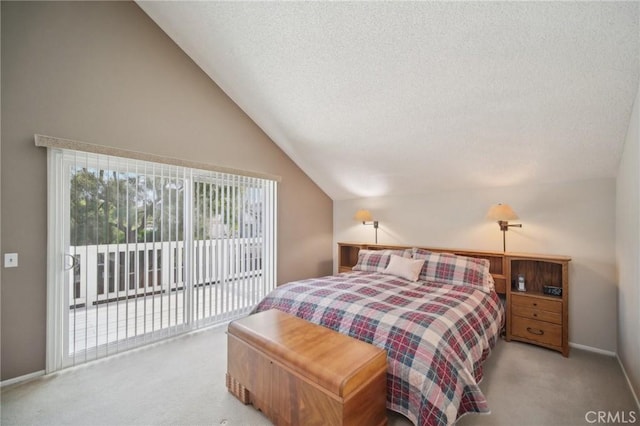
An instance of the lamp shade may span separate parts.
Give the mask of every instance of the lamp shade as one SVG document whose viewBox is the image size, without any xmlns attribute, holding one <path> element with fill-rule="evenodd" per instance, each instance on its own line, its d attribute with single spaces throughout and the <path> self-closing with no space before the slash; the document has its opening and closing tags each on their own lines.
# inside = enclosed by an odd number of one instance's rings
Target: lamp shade
<svg viewBox="0 0 640 426">
<path fill-rule="evenodd" d="M 372 217 L 371 213 L 367 210 L 362 209 L 360 210 L 359 210 L 355 213 L 354 218 L 355 220 L 363 222 L 367 222 L 372 221 Z"/>
<path fill-rule="evenodd" d="M 518 219 L 517 215 L 509 205 L 505 204 L 498 204 L 491 206 L 487 214 L 487 218 L 496 221 L 506 221 Z"/>
</svg>

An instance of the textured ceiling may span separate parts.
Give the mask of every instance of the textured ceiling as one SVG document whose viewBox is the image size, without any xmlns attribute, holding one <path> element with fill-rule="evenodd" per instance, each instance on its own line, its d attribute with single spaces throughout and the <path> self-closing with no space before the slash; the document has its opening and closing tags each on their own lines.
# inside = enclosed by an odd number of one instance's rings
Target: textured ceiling
<svg viewBox="0 0 640 426">
<path fill-rule="evenodd" d="M 430 192 L 440 190 L 578 180 L 615 176 L 638 86 L 640 62 L 639 2 L 142 2 L 139 6 L 333 199 Z"/>
</svg>

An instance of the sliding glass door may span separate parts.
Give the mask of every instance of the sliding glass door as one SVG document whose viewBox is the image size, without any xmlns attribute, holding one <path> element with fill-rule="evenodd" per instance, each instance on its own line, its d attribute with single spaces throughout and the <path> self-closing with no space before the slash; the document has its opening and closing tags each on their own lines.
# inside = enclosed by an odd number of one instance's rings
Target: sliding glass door
<svg viewBox="0 0 640 426">
<path fill-rule="evenodd" d="M 97 358 L 204 326 L 232 319 L 245 314 L 275 285 L 275 232 L 276 182 L 268 180 L 75 151 L 49 149 L 49 309 L 47 370 L 51 371 Z"/>
</svg>

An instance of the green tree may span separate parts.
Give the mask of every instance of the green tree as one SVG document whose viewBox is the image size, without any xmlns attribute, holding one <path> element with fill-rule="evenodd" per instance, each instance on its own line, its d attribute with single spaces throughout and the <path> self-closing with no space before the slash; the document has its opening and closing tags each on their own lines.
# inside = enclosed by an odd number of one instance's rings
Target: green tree
<svg viewBox="0 0 640 426">
<path fill-rule="evenodd" d="M 110 170 L 100 170 L 88 168 L 72 169 L 70 194 L 71 214 L 71 245 L 82 245 L 126 243 L 154 241 L 183 240 L 184 204 L 183 183 L 181 179 L 121 173 Z"/>
<path fill-rule="evenodd" d="M 196 239 L 207 239 L 231 236 L 240 236 L 242 216 L 242 205 L 244 189 L 240 187 L 203 181 L 194 181 L 194 235 Z"/>
<path fill-rule="evenodd" d="M 110 244 L 161 241 L 180 241 L 184 239 L 184 179 L 170 176 L 166 177 L 93 168 L 76 168 L 71 171 L 71 245 Z M 196 180 L 193 184 L 193 217 L 194 237 L 199 240 L 232 236 L 239 237 L 256 236 L 257 224 L 261 219 L 261 204 L 246 196 L 248 190 L 241 186 L 202 180 Z"/>
</svg>

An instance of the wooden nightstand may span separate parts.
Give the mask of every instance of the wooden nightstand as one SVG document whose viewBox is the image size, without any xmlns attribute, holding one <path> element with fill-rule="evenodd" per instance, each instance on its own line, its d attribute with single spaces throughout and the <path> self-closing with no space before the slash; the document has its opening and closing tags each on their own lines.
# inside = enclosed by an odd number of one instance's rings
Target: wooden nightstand
<svg viewBox="0 0 640 426">
<path fill-rule="evenodd" d="M 569 355 L 568 334 L 568 301 L 569 294 L 568 263 L 571 259 L 565 256 L 546 256 L 507 254 L 507 276 L 511 278 L 511 285 L 507 285 L 507 329 L 506 340 L 516 340 L 534 344 L 559 351 L 566 357 Z M 544 293 L 545 286 L 561 287 L 562 295 L 549 295 Z M 517 291 L 519 276 L 524 278 L 526 291 Z"/>
</svg>

